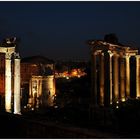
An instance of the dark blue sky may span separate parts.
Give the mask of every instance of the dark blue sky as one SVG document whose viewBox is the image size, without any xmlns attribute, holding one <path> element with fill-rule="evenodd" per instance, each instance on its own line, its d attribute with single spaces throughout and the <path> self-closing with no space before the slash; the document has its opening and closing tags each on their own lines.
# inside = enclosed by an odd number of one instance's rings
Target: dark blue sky
<svg viewBox="0 0 140 140">
<path fill-rule="evenodd" d="M 11 36 L 15 36 L 21 38 L 20 47 L 20 53 L 22 57 L 34 55 L 43 55 L 50 58 L 55 59 L 62 59 L 66 60 L 70 59 L 87 60 L 89 57 L 89 49 L 85 42 L 89 39 L 103 39 L 104 35 L 110 33 L 115 33 L 118 37 L 120 42 L 126 44 L 133 46 L 140 47 L 140 2 L 102 2 L 98 1 L 98 2 L 93 1 L 87 2 L 82 1 L 80 2 L 57 2 L 49 2 L 45 1 L 41 2 L 33 2 L 26 1 L 28 2 L 0 2 L 0 39 Z"/>
</svg>

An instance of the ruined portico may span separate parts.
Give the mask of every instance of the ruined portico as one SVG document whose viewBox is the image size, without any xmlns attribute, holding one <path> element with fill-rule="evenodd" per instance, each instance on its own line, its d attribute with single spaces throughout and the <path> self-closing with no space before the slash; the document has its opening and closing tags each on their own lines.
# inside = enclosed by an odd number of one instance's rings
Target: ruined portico
<svg viewBox="0 0 140 140">
<path fill-rule="evenodd" d="M 11 63 L 11 59 L 14 58 L 14 112 L 15 114 L 19 114 L 21 113 L 20 106 L 20 58 L 18 53 L 16 53 L 15 48 L 15 46 L 11 47 L 0 47 L 0 53 L 4 53 L 5 55 L 5 108 L 6 112 L 12 112 L 12 76 Z"/>
<path fill-rule="evenodd" d="M 118 104 L 119 102 L 123 102 L 129 98 L 131 98 L 131 96 L 132 92 L 130 88 L 132 83 L 133 82 L 131 77 L 132 73 L 131 69 L 131 65 L 130 61 L 135 61 L 135 69 L 136 67 L 135 74 L 136 91 L 135 96 L 136 98 L 140 97 L 140 55 L 138 55 L 138 49 L 126 46 L 112 44 L 101 40 L 91 40 L 87 42 L 91 47 L 91 54 L 92 74 L 92 87 L 91 102 L 91 106 L 95 107 L 96 106 L 103 106 L 107 107 L 111 104 Z"/>
</svg>

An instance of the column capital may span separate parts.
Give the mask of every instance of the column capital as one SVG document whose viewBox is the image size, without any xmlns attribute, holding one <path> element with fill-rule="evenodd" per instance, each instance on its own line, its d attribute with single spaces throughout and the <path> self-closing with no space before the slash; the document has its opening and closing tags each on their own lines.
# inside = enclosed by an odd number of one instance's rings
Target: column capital
<svg viewBox="0 0 140 140">
<path fill-rule="evenodd" d="M 102 50 L 97 50 L 93 52 L 92 51 L 92 55 L 98 55 L 101 51 Z"/>
<path fill-rule="evenodd" d="M 130 54 L 126 53 L 125 56 L 125 58 L 130 58 L 132 56 Z"/>
<path fill-rule="evenodd" d="M 11 53 L 5 53 L 5 58 L 10 60 L 12 55 Z"/>
<path fill-rule="evenodd" d="M 130 58 L 124 55 L 123 56 L 119 57 L 124 59 L 128 58 Z"/>
<path fill-rule="evenodd" d="M 138 60 L 140 57 L 140 55 L 135 55 L 135 56 Z"/>
<path fill-rule="evenodd" d="M 101 52 L 101 56 L 104 56 L 104 54 L 105 53 Z"/>
<path fill-rule="evenodd" d="M 107 52 L 108 52 L 110 56 L 111 58 L 114 54 L 113 55 L 112 51 L 108 50 Z"/>
<path fill-rule="evenodd" d="M 116 52 L 113 52 L 113 56 L 117 57 L 117 58 L 121 56 Z"/>
<path fill-rule="evenodd" d="M 14 59 L 20 59 L 20 57 L 19 53 L 14 53 Z"/>
</svg>

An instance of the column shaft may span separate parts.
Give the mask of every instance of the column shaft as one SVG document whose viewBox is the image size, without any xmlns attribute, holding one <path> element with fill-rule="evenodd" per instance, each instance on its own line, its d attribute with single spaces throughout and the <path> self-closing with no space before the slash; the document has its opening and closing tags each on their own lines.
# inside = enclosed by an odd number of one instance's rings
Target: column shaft
<svg viewBox="0 0 140 140">
<path fill-rule="evenodd" d="M 114 102 L 117 102 L 119 99 L 119 76 L 118 78 L 119 73 L 118 64 L 118 56 L 116 55 L 115 54 L 113 58 L 115 59 L 113 59 L 114 61 L 113 60 L 114 64 L 113 75 L 114 73 L 113 78 L 114 76 L 113 80 L 114 92 Z"/>
<path fill-rule="evenodd" d="M 92 101 L 91 101 L 94 107 L 94 104 L 96 107 L 97 103 L 97 73 L 96 68 L 97 70 L 96 65 L 96 59 L 97 55 L 96 57 L 97 53 L 95 51 L 92 55 L 92 90 L 91 97 Z"/>
<path fill-rule="evenodd" d="M 140 55 L 137 55 L 136 58 L 136 96 L 137 98 L 140 97 Z"/>
<path fill-rule="evenodd" d="M 14 63 L 15 61 L 14 70 L 14 113 L 16 114 L 20 114 L 21 113 L 21 109 L 20 96 L 20 58 L 15 58 Z"/>
<path fill-rule="evenodd" d="M 126 96 L 129 97 L 130 97 L 130 56 L 126 56 Z"/>
<path fill-rule="evenodd" d="M 32 87 L 32 77 L 29 82 L 29 94 L 28 103 L 29 107 L 32 107 L 33 102 L 33 98 Z"/>
<path fill-rule="evenodd" d="M 113 53 L 109 52 L 110 60 L 109 59 L 109 63 L 110 75 L 109 73 L 110 81 L 110 104 L 112 104 L 112 92 L 113 94 L 112 87 L 112 59 Z"/>
<path fill-rule="evenodd" d="M 11 88 L 11 55 L 7 54 L 6 53 L 5 64 L 5 106 L 6 112 L 11 112 L 11 95 L 12 97 Z"/>
<path fill-rule="evenodd" d="M 103 106 L 104 106 L 104 55 L 105 54 L 101 53 L 100 58 L 100 76 L 99 74 L 100 78 L 100 105 Z"/>
<path fill-rule="evenodd" d="M 111 93 L 112 95 L 112 76 L 111 78 L 112 74 L 112 67 L 111 69 L 112 63 L 111 62 L 112 58 L 110 58 L 110 55 L 108 51 L 107 51 L 105 52 L 104 53 L 104 79 L 105 77 L 104 81 L 105 79 L 104 86 L 105 84 L 104 89 L 105 89 L 104 92 L 105 96 L 104 94 L 104 103 L 107 108 L 109 105 L 110 105 L 112 96 Z"/>
<path fill-rule="evenodd" d="M 125 59 L 126 58 L 122 57 L 120 59 L 120 96 L 122 101 L 125 100 Z"/>
</svg>

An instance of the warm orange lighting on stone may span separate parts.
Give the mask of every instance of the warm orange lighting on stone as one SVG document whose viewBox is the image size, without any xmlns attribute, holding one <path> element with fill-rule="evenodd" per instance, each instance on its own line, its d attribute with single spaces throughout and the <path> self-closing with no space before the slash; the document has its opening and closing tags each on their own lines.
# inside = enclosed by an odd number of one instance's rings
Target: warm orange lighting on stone
<svg viewBox="0 0 140 140">
<path fill-rule="evenodd" d="M 30 83 L 30 96 L 28 104 L 31 106 L 29 107 L 36 109 L 34 108 L 39 108 L 40 106 L 38 105 L 44 106 L 42 107 L 49 106 L 53 106 L 54 104 L 54 97 L 56 96 L 55 91 L 55 82 L 54 75 L 50 75 L 46 76 L 32 76 Z"/>
<path fill-rule="evenodd" d="M 91 96 L 92 100 L 91 106 L 97 105 L 101 105 L 101 101 L 107 104 L 104 104 L 104 106 L 108 106 L 110 104 L 119 104 L 119 100 L 121 102 L 125 102 L 127 98 L 131 98 L 130 92 L 131 82 L 131 75 L 135 76 L 136 80 L 136 97 L 140 97 L 140 55 L 138 55 L 138 49 L 127 46 L 124 46 L 120 44 L 119 45 L 107 42 L 103 40 L 90 40 L 87 44 L 91 46 L 91 79 L 92 77 L 91 84 L 91 88 L 92 92 Z M 134 65 L 135 65 L 136 71 L 133 73 L 130 68 Z M 101 99 L 104 97 L 101 95 L 105 95 L 105 100 Z M 134 62 L 134 63 L 130 63 L 130 62 Z M 103 63 L 105 63 L 104 67 Z M 135 60 L 136 61 L 136 65 L 135 62 Z M 118 107 L 119 106 L 115 107 L 118 108 Z M 104 58 L 103 56 L 104 53 Z"/>
<path fill-rule="evenodd" d="M 121 101 L 124 102 L 127 100 L 124 98 L 122 98 Z"/>
</svg>

